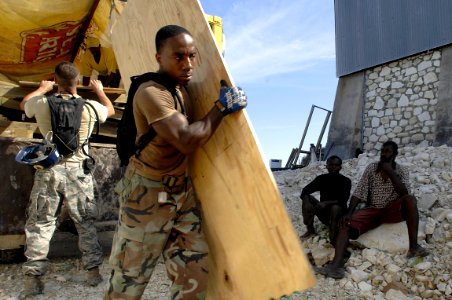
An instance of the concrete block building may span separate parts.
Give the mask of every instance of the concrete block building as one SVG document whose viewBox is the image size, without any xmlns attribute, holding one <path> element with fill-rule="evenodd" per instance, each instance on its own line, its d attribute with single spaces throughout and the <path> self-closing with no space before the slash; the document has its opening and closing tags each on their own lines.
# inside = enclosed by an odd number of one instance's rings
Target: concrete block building
<svg viewBox="0 0 452 300">
<path fill-rule="evenodd" d="M 357 149 L 368 152 L 377 152 L 385 141 L 392 140 L 403 146 L 423 144 L 434 146 L 446 145 L 452 146 L 452 20 L 452 1 L 446 0 L 335 0 L 336 44 L 336 70 L 339 78 L 333 113 L 326 146 L 330 154 L 336 154 L 344 158 L 354 158 Z"/>
</svg>

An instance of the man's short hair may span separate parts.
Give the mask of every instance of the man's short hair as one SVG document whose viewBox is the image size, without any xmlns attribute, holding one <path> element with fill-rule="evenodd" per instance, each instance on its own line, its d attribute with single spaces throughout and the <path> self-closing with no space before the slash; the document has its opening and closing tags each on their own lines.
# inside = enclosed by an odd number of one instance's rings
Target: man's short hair
<svg viewBox="0 0 452 300">
<path fill-rule="evenodd" d="M 192 36 L 190 32 L 186 29 L 180 26 L 176 25 L 167 25 L 161 28 L 160 28 L 156 35 L 155 40 L 155 45 L 157 53 L 159 53 L 159 52 L 163 46 L 166 40 L 170 38 L 178 35 L 182 33 L 188 34 L 188 35 Z"/>
<path fill-rule="evenodd" d="M 331 156 L 327 159 L 327 163 L 331 162 L 333 160 L 338 160 L 340 165 L 342 165 L 342 160 L 339 156 L 335 155 L 332 156 Z"/>
<path fill-rule="evenodd" d="M 76 86 L 79 74 L 79 71 L 71 62 L 65 61 L 56 66 L 55 69 L 55 75 L 58 80 L 58 84 L 63 86 L 65 87 L 69 87 Z"/>
<path fill-rule="evenodd" d="M 398 145 L 393 141 L 385 141 L 387 142 L 383 143 L 382 147 L 390 146 L 392 149 L 394 154 L 397 155 L 398 153 Z"/>
</svg>

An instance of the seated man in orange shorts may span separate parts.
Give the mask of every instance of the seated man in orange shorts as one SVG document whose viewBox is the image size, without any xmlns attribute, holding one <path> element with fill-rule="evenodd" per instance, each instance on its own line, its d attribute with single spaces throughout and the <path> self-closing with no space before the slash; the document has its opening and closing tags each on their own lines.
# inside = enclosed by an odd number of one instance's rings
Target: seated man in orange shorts
<svg viewBox="0 0 452 300">
<path fill-rule="evenodd" d="M 333 261 L 325 266 L 315 269 L 318 273 L 337 279 L 345 277 L 344 262 L 344 258 L 349 241 L 349 239 L 356 239 L 362 234 L 384 223 L 397 223 L 405 220 L 408 228 L 409 246 L 407 257 L 410 258 L 416 256 L 423 257 L 429 255 L 428 251 L 419 245 L 417 239 L 419 218 L 417 206 L 415 197 L 409 194 L 409 175 L 406 167 L 396 163 L 395 159 L 398 153 L 398 147 L 396 143 L 391 141 L 387 141 L 382 145 L 380 157 L 380 161 L 368 165 L 351 198 L 348 212 L 343 218 L 340 223 L 340 227 L 335 246 L 335 255 Z M 360 210 L 354 211 L 359 202 L 367 202 L 367 207 Z"/>
</svg>

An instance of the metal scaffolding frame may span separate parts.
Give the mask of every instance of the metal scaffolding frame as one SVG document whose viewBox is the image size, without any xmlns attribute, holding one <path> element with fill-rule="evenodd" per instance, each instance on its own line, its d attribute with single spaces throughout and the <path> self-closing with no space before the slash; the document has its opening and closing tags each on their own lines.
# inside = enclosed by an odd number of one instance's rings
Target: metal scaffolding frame
<svg viewBox="0 0 452 300">
<path fill-rule="evenodd" d="M 332 111 L 315 105 L 312 105 L 310 113 L 298 148 L 293 148 L 285 167 L 288 168 L 304 167 L 300 164 L 297 164 L 300 154 L 301 153 L 307 154 L 311 154 L 312 150 L 316 151 L 313 153 L 321 153 L 321 142 L 326 128 L 331 117 Z M 314 149 L 307 150 L 302 150 L 302 149 L 308 129 L 309 128 L 312 116 L 316 108 L 323 110 L 327 112 L 323 125 L 316 144 Z"/>
</svg>

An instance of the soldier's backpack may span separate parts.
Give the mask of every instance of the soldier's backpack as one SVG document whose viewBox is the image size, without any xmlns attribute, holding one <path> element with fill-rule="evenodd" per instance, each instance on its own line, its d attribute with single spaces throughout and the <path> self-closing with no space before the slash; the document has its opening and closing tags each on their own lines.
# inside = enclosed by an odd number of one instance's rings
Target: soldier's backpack
<svg viewBox="0 0 452 300">
<path fill-rule="evenodd" d="M 133 98 L 139 86 L 143 83 L 151 80 L 162 85 L 171 92 L 173 97 L 176 109 L 177 109 L 178 103 L 181 105 L 183 113 L 185 113 L 183 105 L 176 92 L 175 82 L 163 74 L 153 72 L 149 72 L 140 75 L 132 76 L 131 79 L 131 84 L 129 89 L 125 108 L 117 129 L 117 138 L 116 147 L 119 158 L 120 158 L 121 166 L 127 166 L 132 155 L 138 156 L 145 147 L 156 135 L 156 131 L 152 128 L 136 142 L 137 129 L 136 126 L 133 111 Z"/>
<path fill-rule="evenodd" d="M 85 104 L 91 106 L 96 115 L 97 121 L 99 119 L 96 111 L 92 105 L 84 99 L 80 97 L 73 97 L 69 99 L 63 99 L 61 95 L 55 94 L 47 97 L 49 107 L 51 113 L 52 141 L 56 146 L 59 153 L 63 156 L 67 156 L 73 153 L 81 146 L 79 140 L 79 133 L 83 108 Z M 99 131 L 99 125 L 98 123 L 97 132 Z M 87 140 L 82 144 L 86 144 Z"/>
</svg>

